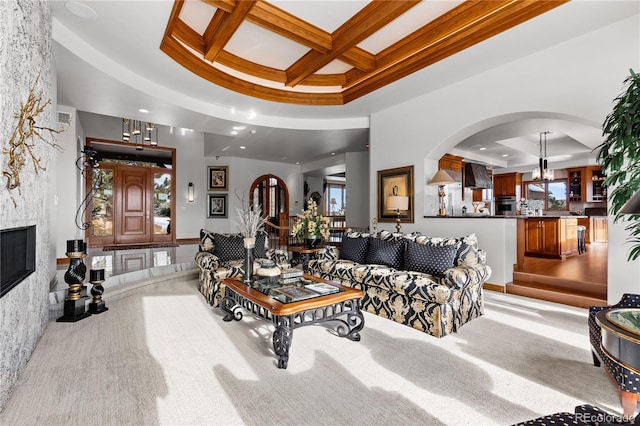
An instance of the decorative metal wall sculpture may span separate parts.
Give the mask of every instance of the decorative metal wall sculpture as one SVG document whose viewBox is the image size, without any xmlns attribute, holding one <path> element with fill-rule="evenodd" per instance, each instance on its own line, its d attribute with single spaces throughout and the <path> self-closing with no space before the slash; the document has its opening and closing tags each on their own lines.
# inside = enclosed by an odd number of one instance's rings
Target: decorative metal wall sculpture
<svg viewBox="0 0 640 426">
<path fill-rule="evenodd" d="M 6 187 L 10 191 L 19 187 L 20 183 L 20 173 L 26 162 L 27 156 L 31 158 L 36 174 L 41 170 L 47 170 L 40 163 L 42 159 L 34 154 L 35 141 L 40 140 L 57 149 L 63 149 L 57 144 L 42 137 L 44 132 L 49 132 L 51 137 L 63 131 L 63 129 L 55 129 L 44 126 L 38 126 L 36 123 L 36 117 L 44 111 L 51 102 L 50 100 L 43 101 L 41 93 L 35 95 L 35 89 L 39 78 L 38 76 L 30 90 L 27 101 L 22 105 L 19 113 L 15 114 L 15 118 L 19 120 L 8 143 L 9 148 L 3 148 L 3 154 L 10 156 L 7 164 L 8 170 L 3 170 L 3 174 L 7 179 Z M 18 206 L 11 195 L 14 207 Z"/>
</svg>

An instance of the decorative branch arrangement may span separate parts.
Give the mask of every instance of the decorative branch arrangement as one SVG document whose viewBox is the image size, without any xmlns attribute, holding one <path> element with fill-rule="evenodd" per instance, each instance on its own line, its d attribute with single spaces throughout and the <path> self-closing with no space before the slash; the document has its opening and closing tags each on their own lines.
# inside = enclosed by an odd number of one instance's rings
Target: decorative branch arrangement
<svg viewBox="0 0 640 426">
<path fill-rule="evenodd" d="M 9 148 L 3 148 L 3 154 L 7 154 L 9 157 L 7 164 L 8 170 L 3 170 L 3 174 L 7 179 L 6 187 L 10 191 L 19 187 L 20 183 L 20 172 L 25 165 L 27 156 L 31 157 L 36 174 L 41 170 L 47 170 L 40 164 L 41 158 L 36 156 L 33 150 L 35 146 L 35 141 L 40 140 L 57 149 L 62 149 L 62 147 L 54 142 L 48 140 L 43 137 L 43 132 L 48 131 L 50 136 L 55 139 L 54 134 L 61 133 L 64 129 L 55 130 L 49 127 L 39 126 L 36 123 L 36 117 L 43 112 L 51 102 L 50 100 L 43 101 L 41 93 L 35 95 L 35 89 L 39 79 L 39 75 L 30 90 L 28 98 L 26 102 L 22 104 L 20 112 L 14 116 L 18 122 L 9 141 Z M 17 206 L 15 200 L 11 197 L 15 208 Z"/>
</svg>

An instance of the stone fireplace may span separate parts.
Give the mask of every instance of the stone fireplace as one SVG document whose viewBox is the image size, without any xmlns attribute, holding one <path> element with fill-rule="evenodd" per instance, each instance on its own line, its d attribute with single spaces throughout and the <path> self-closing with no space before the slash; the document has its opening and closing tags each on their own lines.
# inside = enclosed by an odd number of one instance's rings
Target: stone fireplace
<svg viewBox="0 0 640 426">
<path fill-rule="evenodd" d="M 2 297 L 26 278 L 35 271 L 36 243 L 36 225 L 0 230 L 0 298 Z"/>
</svg>

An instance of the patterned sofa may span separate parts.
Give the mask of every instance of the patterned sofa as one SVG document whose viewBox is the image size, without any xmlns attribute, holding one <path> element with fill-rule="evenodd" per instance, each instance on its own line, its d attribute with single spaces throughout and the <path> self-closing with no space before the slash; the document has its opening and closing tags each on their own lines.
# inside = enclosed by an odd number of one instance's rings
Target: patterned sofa
<svg viewBox="0 0 640 426">
<path fill-rule="evenodd" d="M 236 234 L 221 234 L 201 229 L 199 250 L 195 256 L 195 261 L 200 270 L 199 275 L 199 290 L 210 304 L 215 307 L 219 306 L 220 301 L 224 295 L 223 279 L 244 276 L 243 263 L 245 255 L 242 235 Z M 277 249 L 268 249 L 268 239 L 266 231 L 260 231 L 257 235 L 253 256 L 255 260 L 266 259 L 272 260 L 282 268 L 290 267 L 287 251 Z"/>
<path fill-rule="evenodd" d="M 486 264 L 486 255 L 483 250 L 479 250 L 475 233 L 459 238 L 439 238 L 424 236 L 418 233 L 406 234 L 383 231 L 374 235 L 355 233 L 348 233 L 343 239 L 340 248 L 328 247 L 319 251 L 317 257 L 309 262 L 309 272 L 322 278 L 339 282 L 344 285 L 362 290 L 364 294 L 361 304 L 361 309 L 412 327 L 436 337 L 441 337 L 456 331 L 465 323 L 483 314 L 483 296 L 482 285 L 490 277 L 491 269 Z"/>
</svg>

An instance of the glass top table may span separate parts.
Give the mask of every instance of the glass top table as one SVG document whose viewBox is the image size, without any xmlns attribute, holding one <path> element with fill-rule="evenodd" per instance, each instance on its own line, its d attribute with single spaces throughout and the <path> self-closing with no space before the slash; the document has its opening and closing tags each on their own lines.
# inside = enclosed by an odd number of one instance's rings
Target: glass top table
<svg viewBox="0 0 640 426">
<path fill-rule="evenodd" d="M 624 309 L 614 309 L 606 312 L 606 317 L 612 324 L 621 328 L 626 331 L 634 334 L 640 337 L 640 309 L 634 308 L 626 308 Z"/>
</svg>

